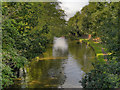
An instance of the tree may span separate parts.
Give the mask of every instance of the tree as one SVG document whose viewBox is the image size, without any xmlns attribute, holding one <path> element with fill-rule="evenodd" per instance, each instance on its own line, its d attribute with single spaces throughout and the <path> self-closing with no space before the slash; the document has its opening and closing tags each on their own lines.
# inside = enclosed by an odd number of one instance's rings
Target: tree
<svg viewBox="0 0 120 90">
<path fill-rule="evenodd" d="M 109 2 L 90 2 L 89 5 L 86 6 L 82 9 L 80 14 L 78 15 L 76 12 L 76 15 L 71 18 L 69 21 L 71 26 L 74 27 L 76 27 L 76 24 L 79 28 L 80 33 L 82 31 L 84 32 L 82 33 L 91 34 L 97 37 L 100 37 L 102 41 L 102 44 L 106 47 L 107 51 L 112 53 L 112 55 L 109 55 L 108 58 L 107 64 L 104 64 L 99 62 L 95 63 L 97 65 L 94 65 L 94 70 L 92 70 L 88 73 L 85 76 L 82 80 L 82 86 L 85 88 L 94 88 L 92 87 L 99 88 L 119 88 L 120 75 L 119 71 L 120 71 L 119 65 L 120 59 L 120 26 L 119 28 L 120 24 L 119 16 L 120 12 L 120 3 L 113 2 L 107 3 Z M 76 16 L 78 17 L 80 18 L 75 18 Z M 74 22 L 77 20 L 79 22 Z M 74 28 L 73 31 L 75 31 Z"/>
<path fill-rule="evenodd" d="M 2 65 L 3 65 L 2 74 L 2 86 L 5 87 L 9 86 L 9 85 L 13 84 L 13 79 L 17 77 L 19 77 L 19 69 L 23 67 L 29 61 L 39 55 L 46 51 L 47 44 L 51 42 L 53 38 L 53 37 L 59 34 L 60 37 L 61 32 L 66 26 L 64 18 L 64 11 L 60 9 L 59 4 L 58 2 L 45 2 L 47 3 L 41 2 L 34 3 L 32 2 L 4 2 L 2 6 L 2 13 L 3 21 L 2 25 L 3 35 L 2 47 L 3 53 L 2 51 L 3 56 Z M 53 33 L 53 32 L 57 30 L 57 32 L 55 33 Z M 15 73 L 16 71 L 17 73 L 17 74 Z"/>
</svg>

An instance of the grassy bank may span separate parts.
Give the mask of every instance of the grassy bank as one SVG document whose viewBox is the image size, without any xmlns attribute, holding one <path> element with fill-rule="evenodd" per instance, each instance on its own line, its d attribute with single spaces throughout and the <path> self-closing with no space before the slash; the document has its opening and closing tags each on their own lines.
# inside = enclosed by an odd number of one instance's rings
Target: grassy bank
<svg viewBox="0 0 120 90">
<path fill-rule="evenodd" d="M 104 47 L 100 42 L 96 42 L 92 40 L 84 39 L 80 39 L 80 42 L 85 43 L 94 49 L 94 52 L 95 50 L 97 60 L 99 60 L 101 62 L 105 62 L 104 54 L 103 53 L 102 48 L 106 51 Z"/>
</svg>

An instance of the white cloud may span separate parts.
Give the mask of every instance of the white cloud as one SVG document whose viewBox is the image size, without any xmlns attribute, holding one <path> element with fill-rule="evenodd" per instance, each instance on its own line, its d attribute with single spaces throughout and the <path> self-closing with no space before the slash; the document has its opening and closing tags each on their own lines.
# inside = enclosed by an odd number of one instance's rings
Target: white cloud
<svg viewBox="0 0 120 90">
<path fill-rule="evenodd" d="M 66 18 L 67 21 L 70 17 L 74 16 L 74 14 L 78 11 L 79 11 L 86 5 L 88 5 L 89 0 L 83 0 L 85 1 L 81 0 L 57 0 L 63 3 L 59 5 L 61 6 L 61 8 L 66 12 L 64 13 L 68 16 L 64 18 Z"/>
</svg>

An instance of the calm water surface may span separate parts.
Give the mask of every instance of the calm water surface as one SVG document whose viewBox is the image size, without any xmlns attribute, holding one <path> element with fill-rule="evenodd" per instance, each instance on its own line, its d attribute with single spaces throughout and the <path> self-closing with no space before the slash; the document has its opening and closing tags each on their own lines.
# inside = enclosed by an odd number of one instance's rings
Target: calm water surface
<svg viewBox="0 0 120 90">
<path fill-rule="evenodd" d="M 33 59 L 30 65 L 26 66 L 25 69 L 26 74 L 24 76 L 23 73 L 23 69 L 19 70 L 21 71 L 20 74 L 21 79 L 15 81 L 15 85 L 12 87 L 25 88 L 51 88 L 49 87 L 58 88 L 80 88 L 82 87 L 80 83 L 79 82 L 82 78 L 85 73 L 90 71 L 93 67 L 92 67 L 91 63 L 95 61 L 95 54 L 93 50 L 89 47 L 84 44 L 85 43 L 79 44 L 78 44 L 75 42 L 71 42 L 69 43 L 68 44 L 68 51 L 61 53 L 62 52 L 58 50 L 56 53 L 53 49 L 52 46 L 46 49 L 48 50 L 43 54 L 45 55 L 38 57 L 40 58 L 44 58 L 44 60 L 37 60 L 38 58 L 37 59 Z"/>
</svg>

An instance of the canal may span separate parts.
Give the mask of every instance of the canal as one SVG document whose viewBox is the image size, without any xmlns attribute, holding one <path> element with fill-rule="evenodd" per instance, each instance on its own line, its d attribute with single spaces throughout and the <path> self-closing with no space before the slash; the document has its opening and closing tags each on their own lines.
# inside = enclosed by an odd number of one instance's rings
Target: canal
<svg viewBox="0 0 120 90">
<path fill-rule="evenodd" d="M 92 48 L 88 46 L 84 43 L 76 43 L 76 41 L 71 41 L 68 43 L 67 41 L 68 48 L 67 46 L 67 50 L 63 51 L 59 50 L 55 51 L 55 47 L 51 45 L 48 47 L 46 52 L 41 56 L 39 56 L 32 60 L 29 65 L 25 66 L 24 70 L 22 68 L 20 71 L 20 78 L 17 80 L 15 80 L 15 84 L 11 87 L 23 88 L 82 88 L 81 83 L 78 82 L 81 80 L 85 73 L 90 71 L 93 67 L 91 63 L 95 61 L 95 54 Z M 23 70 L 25 73 L 24 75 Z"/>
</svg>

